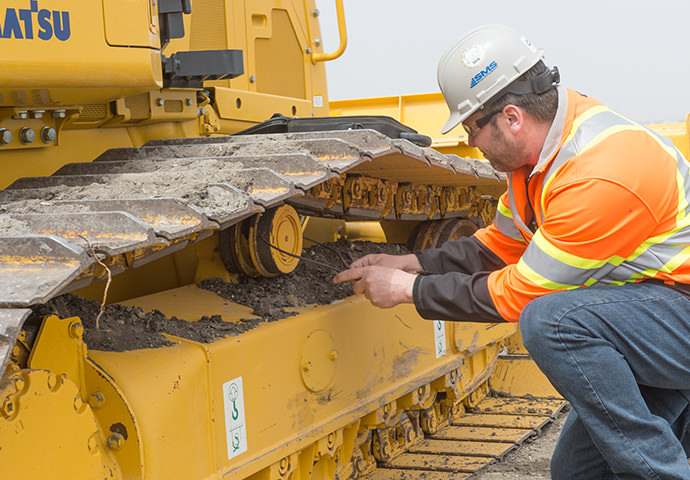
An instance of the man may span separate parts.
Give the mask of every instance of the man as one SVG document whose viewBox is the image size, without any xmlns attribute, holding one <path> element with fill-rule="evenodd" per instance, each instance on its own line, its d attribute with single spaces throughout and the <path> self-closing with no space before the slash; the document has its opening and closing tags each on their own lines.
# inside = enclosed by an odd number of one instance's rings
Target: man
<svg viewBox="0 0 690 480">
<path fill-rule="evenodd" d="M 472 31 L 445 52 L 439 64 L 438 81 L 451 112 L 443 133 L 463 123 L 470 145 L 480 149 L 496 170 L 508 173 L 508 191 L 501 197 L 494 223 L 471 237 L 449 242 L 438 248 L 403 256 L 371 255 L 361 258 L 335 277 L 334 282 L 353 281 L 355 292 L 365 294 L 373 304 L 384 308 L 412 302 L 424 318 L 463 321 L 519 321 L 524 343 L 541 369 L 572 407 L 551 461 L 553 479 L 690 479 L 686 450 L 690 420 L 690 215 L 690 165 L 670 141 L 616 113 L 596 101 L 558 85 L 558 70 L 545 67 L 542 53 L 512 29 L 491 24 Z"/>
</svg>

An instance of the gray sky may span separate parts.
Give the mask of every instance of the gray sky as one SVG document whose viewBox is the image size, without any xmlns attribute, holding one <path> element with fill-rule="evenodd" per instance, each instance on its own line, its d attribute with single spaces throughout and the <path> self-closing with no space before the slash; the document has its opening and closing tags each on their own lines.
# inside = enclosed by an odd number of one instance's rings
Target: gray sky
<svg viewBox="0 0 690 480">
<path fill-rule="evenodd" d="M 443 52 L 466 32 L 481 24 L 500 23 L 511 26 L 526 36 L 534 45 L 545 49 L 546 63 L 559 66 L 562 84 L 595 98 L 632 119 L 642 122 L 684 121 L 690 110 L 690 0 L 583 0 L 564 2 L 555 0 L 480 0 L 471 2 L 464 0 L 344 0 L 349 46 L 341 58 L 327 63 L 330 99 L 343 99 L 437 92 L 436 65 Z M 337 48 L 338 38 L 334 0 L 317 0 L 325 49 L 329 53 Z"/>
</svg>

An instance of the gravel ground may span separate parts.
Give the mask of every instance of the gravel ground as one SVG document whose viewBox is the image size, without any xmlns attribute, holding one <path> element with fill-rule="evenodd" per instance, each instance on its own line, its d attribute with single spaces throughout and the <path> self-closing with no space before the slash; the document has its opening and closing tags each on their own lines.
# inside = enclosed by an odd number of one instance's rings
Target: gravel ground
<svg viewBox="0 0 690 480">
<path fill-rule="evenodd" d="M 552 453 L 569 409 L 567 406 L 561 411 L 553 422 L 543 428 L 541 435 L 526 442 L 521 447 L 507 455 L 501 462 L 495 463 L 486 467 L 471 477 L 471 480 L 550 480 L 549 466 Z"/>
</svg>

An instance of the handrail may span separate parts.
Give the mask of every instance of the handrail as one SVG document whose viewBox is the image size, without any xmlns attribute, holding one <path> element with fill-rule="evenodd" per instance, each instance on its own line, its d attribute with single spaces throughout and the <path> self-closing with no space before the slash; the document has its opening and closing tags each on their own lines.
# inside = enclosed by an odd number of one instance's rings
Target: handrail
<svg viewBox="0 0 690 480">
<path fill-rule="evenodd" d="M 315 53 L 312 49 L 311 60 L 314 64 L 321 61 L 328 61 L 336 59 L 344 53 L 347 45 L 347 36 L 345 18 L 344 13 L 343 0 L 335 0 L 340 44 L 338 49 L 330 53 Z"/>
</svg>

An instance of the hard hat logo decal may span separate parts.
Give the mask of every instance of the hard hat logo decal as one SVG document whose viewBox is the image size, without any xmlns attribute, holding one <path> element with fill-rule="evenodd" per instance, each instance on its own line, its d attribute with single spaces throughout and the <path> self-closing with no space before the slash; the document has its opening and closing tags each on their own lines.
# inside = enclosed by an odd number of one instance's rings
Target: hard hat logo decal
<svg viewBox="0 0 690 480">
<path fill-rule="evenodd" d="M 495 71 L 498 66 L 497 61 L 493 61 L 487 65 L 486 68 L 481 71 L 472 78 L 470 84 L 470 88 L 474 88 L 478 84 L 494 71 Z"/>
<path fill-rule="evenodd" d="M 475 67 L 480 64 L 484 56 L 484 51 L 479 45 L 474 45 L 469 47 L 464 50 L 461 57 L 461 61 L 465 66 L 470 68 Z"/>
</svg>

